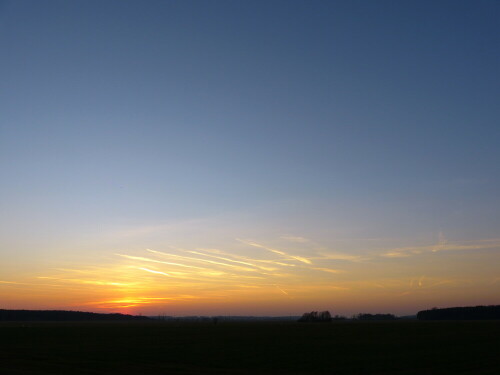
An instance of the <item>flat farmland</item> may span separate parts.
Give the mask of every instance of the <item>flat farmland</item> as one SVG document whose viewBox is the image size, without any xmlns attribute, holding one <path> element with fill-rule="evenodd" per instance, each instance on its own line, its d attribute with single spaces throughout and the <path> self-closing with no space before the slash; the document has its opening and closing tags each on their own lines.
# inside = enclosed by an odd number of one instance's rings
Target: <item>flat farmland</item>
<svg viewBox="0 0 500 375">
<path fill-rule="evenodd" d="M 220 322 L 216 325 L 209 323 L 152 321 L 154 322 L 74 322 L 0 323 L 0 375 L 47 374 L 337 374 L 500 374 L 500 321 L 449 321 L 433 322 L 407 321 L 385 322 L 342 322 L 329 324 L 284 322 Z"/>
</svg>

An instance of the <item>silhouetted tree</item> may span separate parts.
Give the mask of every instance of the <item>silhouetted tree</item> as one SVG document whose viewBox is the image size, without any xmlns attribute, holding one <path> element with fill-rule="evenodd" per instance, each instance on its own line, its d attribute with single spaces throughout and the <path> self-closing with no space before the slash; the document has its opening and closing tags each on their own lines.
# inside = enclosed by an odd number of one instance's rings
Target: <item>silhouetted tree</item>
<svg viewBox="0 0 500 375">
<path fill-rule="evenodd" d="M 309 313 L 304 313 L 302 317 L 297 321 L 302 322 L 331 322 L 332 320 L 331 315 L 329 311 L 325 311 L 318 313 L 317 311 L 313 311 Z"/>
<path fill-rule="evenodd" d="M 398 319 L 392 314 L 371 314 L 361 313 L 352 317 L 354 318 L 352 319 L 359 320 L 393 320 Z"/>
<path fill-rule="evenodd" d="M 420 320 L 495 320 L 500 319 L 500 305 L 492 305 L 490 306 L 477 306 L 445 308 L 442 309 L 434 308 L 430 310 L 424 310 L 417 313 L 417 318 Z"/>
</svg>

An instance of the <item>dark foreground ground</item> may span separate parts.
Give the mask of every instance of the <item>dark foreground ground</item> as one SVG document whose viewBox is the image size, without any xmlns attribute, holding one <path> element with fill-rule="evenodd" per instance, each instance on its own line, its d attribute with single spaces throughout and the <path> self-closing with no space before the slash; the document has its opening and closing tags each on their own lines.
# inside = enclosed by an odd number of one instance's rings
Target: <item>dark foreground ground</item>
<svg viewBox="0 0 500 375">
<path fill-rule="evenodd" d="M 34 323 L 0 323 L 0 375 L 47 374 L 297 374 L 485 374 L 500 374 L 500 321 L 434 322 L 407 321 L 403 322 L 349 322 L 326 324 L 302 323 L 235 323 L 223 322 L 216 325 L 209 323 L 142 322 Z"/>
</svg>

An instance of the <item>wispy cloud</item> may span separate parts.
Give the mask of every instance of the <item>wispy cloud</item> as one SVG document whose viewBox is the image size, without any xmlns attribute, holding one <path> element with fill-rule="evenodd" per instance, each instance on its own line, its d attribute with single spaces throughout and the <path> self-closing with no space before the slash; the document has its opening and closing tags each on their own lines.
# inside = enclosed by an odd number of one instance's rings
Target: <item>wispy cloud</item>
<svg viewBox="0 0 500 375">
<path fill-rule="evenodd" d="M 282 293 L 288 297 L 290 297 L 289 293 L 288 293 L 280 287 L 277 285 L 274 286 Z"/>
<path fill-rule="evenodd" d="M 153 270 L 146 268 L 142 267 L 138 267 L 138 269 L 148 272 L 156 274 L 158 274 L 166 276 L 172 276 L 169 274 L 164 272 Z"/>
<path fill-rule="evenodd" d="M 252 264 L 259 263 L 264 263 L 282 266 L 293 267 L 297 266 L 295 265 L 297 264 L 287 263 L 281 262 L 281 261 L 265 259 L 257 259 L 245 256 L 238 255 L 229 253 L 228 252 L 217 249 L 213 249 L 197 248 L 197 250 L 205 252 L 212 253 L 225 256 L 230 257 L 248 262 L 252 262 Z"/>
<path fill-rule="evenodd" d="M 116 253 L 115 255 L 134 260 L 144 261 L 147 262 L 157 263 L 175 266 L 188 268 L 203 269 L 202 267 L 197 267 L 195 266 L 178 263 L 163 261 L 158 260 L 145 257 L 132 256 L 123 254 Z M 153 250 L 148 250 L 153 252 Z"/>
<path fill-rule="evenodd" d="M 113 299 L 101 300 L 97 301 L 87 302 L 86 305 L 93 305 L 98 308 L 108 309 L 125 308 L 147 305 L 162 303 L 173 301 L 183 301 L 193 299 L 197 299 L 200 297 L 189 295 L 176 295 L 178 296 L 164 297 L 134 297 Z"/>
<path fill-rule="evenodd" d="M 470 251 L 500 248 L 500 241 L 496 240 L 480 240 L 474 243 L 468 242 L 458 242 L 447 241 L 441 234 L 440 238 L 436 244 L 420 246 L 403 247 L 391 249 L 381 254 L 382 257 L 396 258 L 413 256 L 428 253 L 434 253 L 448 251 Z"/>
<path fill-rule="evenodd" d="M 0 280 L 0 284 L 5 284 L 22 285 L 30 285 L 27 283 L 18 282 L 10 281 L 6 281 Z"/>
<path fill-rule="evenodd" d="M 326 268 L 320 267 L 314 267 L 310 269 L 321 271 L 324 272 L 325 272 L 337 274 L 338 273 L 344 272 L 346 271 L 335 269 Z"/>
<path fill-rule="evenodd" d="M 254 272 L 255 269 L 247 267 L 238 266 L 233 264 L 215 261 L 201 258 L 197 257 L 185 256 L 171 253 L 167 253 L 149 249 L 146 249 L 150 252 L 157 254 L 164 255 L 162 256 L 177 258 L 192 262 L 205 263 L 216 265 L 243 271 Z M 187 252 L 189 251 L 184 251 Z"/>
<path fill-rule="evenodd" d="M 190 253 L 207 257 L 209 257 L 217 259 L 235 263 L 246 265 L 257 268 L 261 268 L 260 267 L 254 264 L 248 262 L 240 261 L 232 259 L 226 257 L 216 256 L 204 253 L 197 251 L 188 251 L 186 252 Z"/>
<path fill-rule="evenodd" d="M 296 260 L 300 262 L 308 264 L 312 264 L 312 262 L 308 259 L 304 257 L 293 255 L 287 254 L 286 252 L 256 243 L 256 242 L 242 240 L 240 239 L 236 239 L 239 241 L 247 245 L 263 249 L 285 257 L 287 258 Z"/>
<path fill-rule="evenodd" d="M 358 255 L 354 255 L 343 253 L 338 252 L 334 252 L 320 251 L 317 256 L 311 258 L 311 259 L 326 260 L 338 260 L 354 262 L 358 262 L 365 261 L 371 259 L 371 257 Z"/>
</svg>

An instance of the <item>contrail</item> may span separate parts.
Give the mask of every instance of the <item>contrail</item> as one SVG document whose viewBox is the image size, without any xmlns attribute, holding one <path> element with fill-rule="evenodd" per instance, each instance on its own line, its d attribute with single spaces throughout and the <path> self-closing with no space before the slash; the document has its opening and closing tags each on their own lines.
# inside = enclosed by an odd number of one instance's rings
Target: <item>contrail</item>
<svg viewBox="0 0 500 375">
<path fill-rule="evenodd" d="M 234 260 L 227 258 L 203 253 L 195 251 L 187 251 L 187 252 L 195 254 L 218 259 L 236 263 L 247 265 L 258 268 L 260 268 L 259 266 L 246 262 Z"/>
<path fill-rule="evenodd" d="M 255 247 L 261 248 L 274 253 L 291 258 L 304 263 L 308 264 L 312 264 L 312 262 L 308 259 L 303 257 L 291 255 L 279 250 L 264 246 L 254 242 L 241 240 L 242 239 L 236 239 L 239 241 L 248 245 Z"/>
<path fill-rule="evenodd" d="M 162 261 L 157 260 L 143 257 L 141 257 L 126 255 L 117 253 L 114 255 L 116 255 L 130 259 L 135 260 L 139 260 L 149 262 L 165 264 L 170 265 L 178 266 L 182 267 L 199 269 L 203 269 L 205 268 L 194 266 L 177 263 Z"/>
<path fill-rule="evenodd" d="M 205 259 L 189 257 L 173 254 L 169 253 L 165 253 L 149 249 L 147 249 L 148 251 L 166 256 L 174 257 L 188 260 L 219 265 L 227 267 L 241 270 L 246 271 L 256 272 L 256 270 L 250 268 L 237 266 L 226 263 L 218 262 Z"/>
<path fill-rule="evenodd" d="M 311 267 L 311 269 L 317 270 L 330 273 L 337 273 L 342 272 L 344 271 L 334 269 L 324 268 L 315 267 Z"/>
<path fill-rule="evenodd" d="M 164 275 L 166 276 L 170 276 L 172 275 L 159 271 L 157 271 L 145 268 L 138 267 L 138 269 L 146 271 L 151 273 Z"/>
<path fill-rule="evenodd" d="M 274 286 L 284 294 L 288 296 L 289 296 L 289 294 L 277 285 Z"/>
<path fill-rule="evenodd" d="M 209 252 L 213 252 L 220 255 L 224 255 L 243 260 L 247 261 L 272 264 L 291 267 L 295 267 L 297 265 L 293 264 L 285 263 L 272 260 L 263 260 L 255 259 L 243 256 L 232 254 L 220 250 L 214 249 L 205 249 L 201 248 L 203 249 L 197 249 L 197 250 Z M 253 266 L 266 270 L 270 270 L 263 267 L 256 265 Z M 248 263 L 252 265 L 254 264 Z M 223 259 L 225 258 L 220 258 Z M 242 262 L 245 263 L 247 262 Z"/>
</svg>

